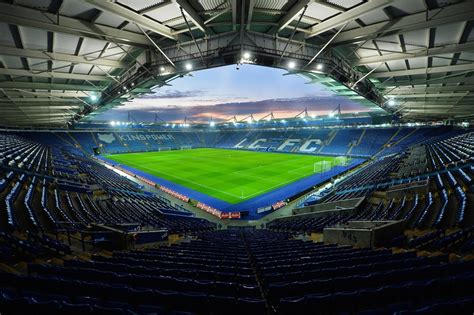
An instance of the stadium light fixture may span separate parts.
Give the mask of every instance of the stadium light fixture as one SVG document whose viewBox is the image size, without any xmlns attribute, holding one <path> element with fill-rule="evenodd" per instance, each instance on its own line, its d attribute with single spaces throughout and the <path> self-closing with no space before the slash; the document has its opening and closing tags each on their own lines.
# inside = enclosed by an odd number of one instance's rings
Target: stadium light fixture
<svg viewBox="0 0 474 315">
<path fill-rule="evenodd" d="M 296 67 L 296 63 L 294 61 L 290 61 L 288 64 L 288 68 L 290 69 L 294 69 Z"/>
<path fill-rule="evenodd" d="M 318 63 L 316 67 L 316 70 L 320 71 L 323 70 L 324 67 L 322 63 Z"/>
<path fill-rule="evenodd" d="M 248 60 L 249 58 L 250 60 L 251 56 L 250 52 L 246 51 L 248 52 L 244 52 L 243 54 L 243 58 Z"/>
<path fill-rule="evenodd" d="M 160 69 L 161 72 L 164 72 L 165 71 L 165 67 L 161 66 Z"/>
<path fill-rule="evenodd" d="M 394 106 L 396 103 L 394 99 L 390 99 L 388 102 L 389 107 L 390 106 Z"/>
<path fill-rule="evenodd" d="M 186 63 L 185 67 L 187 71 L 188 70 L 189 71 L 193 69 L 193 67 L 191 63 Z"/>
<path fill-rule="evenodd" d="M 90 100 L 94 102 L 96 101 L 98 97 L 96 96 L 98 95 L 93 94 L 91 95 L 90 96 Z"/>
<path fill-rule="evenodd" d="M 328 117 L 332 118 L 336 115 L 334 114 L 336 113 L 332 112 L 328 114 Z"/>
<path fill-rule="evenodd" d="M 211 126 L 209 127 L 214 127 L 215 126 L 215 122 L 214 121 L 210 121 L 209 125 Z"/>
</svg>

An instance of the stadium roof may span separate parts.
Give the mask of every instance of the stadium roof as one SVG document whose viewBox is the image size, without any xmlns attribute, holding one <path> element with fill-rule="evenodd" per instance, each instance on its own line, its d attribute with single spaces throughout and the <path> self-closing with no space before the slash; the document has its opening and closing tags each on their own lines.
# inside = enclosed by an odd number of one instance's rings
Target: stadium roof
<svg viewBox="0 0 474 315">
<path fill-rule="evenodd" d="M 289 73 L 305 75 L 313 82 L 321 82 L 340 94 L 366 98 L 371 103 L 410 119 L 471 118 L 474 99 L 474 35 L 472 31 L 474 20 L 474 1 L 432 0 L 197 0 L 120 0 L 116 1 L 94 0 L 1 0 L 0 6 L 0 101 L 2 108 L 0 123 L 6 125 L 40 125 L 61 124 L 87 116 L 101 108 L 106 109 L 138 96 L 194 70 L 241 62 L 246 62 L 289 69 Z M 249 57 L 242 57 L 245 51 L 250 51 Z"/>
</svg>

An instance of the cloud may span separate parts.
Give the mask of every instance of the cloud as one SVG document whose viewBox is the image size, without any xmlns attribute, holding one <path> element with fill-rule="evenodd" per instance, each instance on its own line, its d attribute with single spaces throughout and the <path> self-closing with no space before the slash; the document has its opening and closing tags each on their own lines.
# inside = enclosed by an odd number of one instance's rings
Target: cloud
<svg viewBox="0 0 474 315">
<path fill-rule="evenodd" d="M 185 98 L 200 97 L 207 94 L 207 92 L 206 91 L 198 90 L 189 90 L 185 91 L 173 90 L 162 90 L 164 91 L 159 91 L 153 94 L 146 95 L 139 97 L 142 99 L 172 99 Z"/>
<path fill-rule="evenodd" d="M 308 97 L 269 99 L 261 101 L 249 101 L 243 102 L 236 100 L 229 102 L 212 105 L 198 104 L 191 106 L 154 106 L 146 108 L 128 108 L 125 106 L 109 111 L 106 115 L 123 114 L 125 110 L 129 111 L 137 120 L 146 121 L 152 121 L 156 113 L 161 119 L 172 122 L 175 121 L 181 121 L 186 117 L 196 122 L 203 121 L 208 121 L 211 117 L 216 121 L 223 121 L 235 115 L 239 118 L 252 114 L 258 117 L 265 115 L 272 111 L 279 118 L 284 118 L 294 116 L 306 108 L 312 114 L 320 115 L 325 114 L 333 110 L 340 104 L 343 112 L 360 112 L 369 111 L 367 108 L 355 102 L 342 97 L 332 96 L 316 97 Z"/>
</svg>

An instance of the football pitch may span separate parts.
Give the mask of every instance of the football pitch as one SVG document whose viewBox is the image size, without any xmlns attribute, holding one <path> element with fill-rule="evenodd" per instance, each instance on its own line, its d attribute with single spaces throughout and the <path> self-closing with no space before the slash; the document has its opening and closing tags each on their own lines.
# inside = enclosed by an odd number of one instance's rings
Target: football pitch
<svg viewBox="0 0 474 315">
<path fill-rule="evenodd" d="M 248 151 L 202 148 L 203 149 L 177 150 L 154 152 L 130 153 L 106 155 L 106 158 L 167 180 L 232 204 L 236 204 L 273 190 L 308 176 L 325 171 L 333 167 L 337 161 L 335 157 Z"/>
</svg>

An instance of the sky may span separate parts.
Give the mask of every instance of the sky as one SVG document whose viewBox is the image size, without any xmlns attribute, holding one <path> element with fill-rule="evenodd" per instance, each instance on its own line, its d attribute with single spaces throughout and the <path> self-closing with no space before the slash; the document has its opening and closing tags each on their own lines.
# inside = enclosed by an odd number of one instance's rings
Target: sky
<svg viewBox="0 0 474 315">
<path fill-rule="evenodd" d="M 297 75 L 286 75 L 284 70 L 260 66 L 243 64 L 238 71 L 234 65 L 192 72 L 190 76 L 186 76 L 170 82 L 171 86 L 167 86 L 155 89 L 154 93 L 133 100 L 120 107 L 115 108 L 96 116 L 95 120 L 118 121 L 127 121 L 128 113 L 137 121 L 153 121 L 156 113 L 161 120 L 169 122 L 182 122 L 185 117 L 193 122 L 224 121 L 234 116 L 240 119 L 252 114 L 256 120 L 273 111 L 275 118 L 286 118 L 293 117 L 308 107 L 309 115 L 323 115 L 332 111 L 340 104 L 343 112 L 358 112 L 367 111 L 367 108 L 343 97 L 336 96 L 322 85 L 314 84 L 307 84 L 308 80 Z"/>
</svg>

